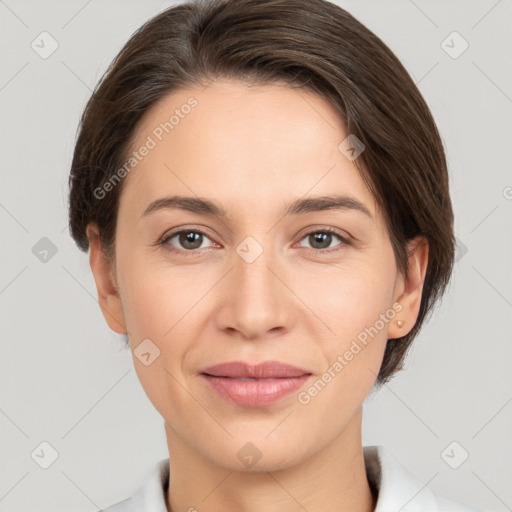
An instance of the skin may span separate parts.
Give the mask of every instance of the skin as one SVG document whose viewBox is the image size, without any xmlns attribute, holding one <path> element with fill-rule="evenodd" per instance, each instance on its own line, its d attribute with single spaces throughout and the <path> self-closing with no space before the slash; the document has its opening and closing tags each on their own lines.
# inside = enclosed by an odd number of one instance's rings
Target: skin
<svg viewBox="0 0 512 512">
<path fill-rule="evenodd" d="M 354 164 L 337 149 L 347 134 L 334 108 L 325 100 L 310 92 L 293 90 L 281 84 L 250 86 L 242 82 L 216 80 L 204 89 L 198 87 L 172 93 L 148 111 L 138 125 L 133 149 L 139 148 L 154 129 L 192 96 L 199 102 L 128 175 L 120 200 L 113 267 L 106 266 L 96 226 L 89 224 L 90 262 L 97 287 L 99 302 L 108 325 L 117 333 L 127 333 L 132 351 L 147 337 L 160 349 L 160 356 L 147 366 L 134 356 L 135 368 L 145 392 L 164 420 L 170 456 L 170 485 L 166 503 L 169 511 L 269 511 L 335 511 L 368 512 L 376 507 L 366 476 L 361 437 L 362 405 L 378 374 L 387 340 L 403 336 L 412 329 L 418 314 L 429 249 L 422 237 L 410 242 L 409 275 L 399 275 L 384 219 Z M 352 341 L 398 301 L 403 308 L 306 406 L 298 402 L 296 392 L 269 406 L 257 409 L 232 404 L 212 391 L 198 374 L 206 367 L 220 362 L 277 360 L 308 369 L 316 380 L 349 348 Z M 352 209 L 328 210 L 283 217 L 283 207 L 296 199 L 335 193 L 354 197 L 368 207 L 371 217 Z M 142 213 L 153 200 L 172 195 L 197 196 L 215 201 L 228 211 L 225 218 L 168 208 L 143 217 Z M 200 228 L 208 232 L 192 256 L 177 236 L 165 242 L 179 252 L 172 253 L 156 243 L 174 228 Z M 250 264 L 235 251 L 248 235 L 256 239 L 264 252 Z M 249 441 L 263 454 L 254 467 L 246 467 L 236 454 Z M 353 239 L 348 245 L 336 237 L 320 243 L 308 235 L 327 227 Z M 396 319 L 405 321 L 400 329 Z"/>
</svg>

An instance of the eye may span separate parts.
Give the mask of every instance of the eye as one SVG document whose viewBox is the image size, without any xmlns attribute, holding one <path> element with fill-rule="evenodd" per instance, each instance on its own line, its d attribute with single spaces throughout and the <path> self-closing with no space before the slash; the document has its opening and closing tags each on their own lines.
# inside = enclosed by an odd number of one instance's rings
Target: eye
<svg viewBox="0 0 512 512">
<path fill-rule="evenodd" d="M 326 252 L 330 252 L 333 250 L 338 250 L 339 246 L 343 246 L 350 243 L 348 239 L 330 228 L 322 228 L 324 229 L 308 232 L 301 240 L 306 240 L 311 245 L 308 247 L 316 251 Z M 331 245 L 335 240 L 337 238 L 341 242 L 333 246 Z"/>
<path fill-rule="evenodd" d="M 196 229 L 187 229 L 174 232 L 167 236 L 161 241 L 161 245 L 171 252 L 179 252 L 179 250 L 191 252 L 195 250 L 205 248 L 202 243 L 209 237 L 203 231 Z M 180 245 L 176 249 L 176 244 Z M 176 239 L 174 243 L 172 241 Z"/>
<path fill-rule="evenodd" d="M 204 249 L 215 245 L 205 232 L 199 229 L 181 229 L 170 234 L 162 239 L 160 245 L 170 252 L 182 253 L 186 255 L 192 255 L 199 249 Z M 301 241 L 305 240 L 311 245 L 305 246 L 300 243 L 299 246 L 305 247 L 317 252 L 328 253 L 339 250 L 344 246 L 350 244 L 350 240 L 346 237 L 336 232 L 334 229 L 326 227 L 319 230 L 311 231 L 304 236 Z M 213 243 L 209 245 L 204 245 L 207 240 Z M 337 238 L 339 242 L 333 244 Z"/>
</svg>

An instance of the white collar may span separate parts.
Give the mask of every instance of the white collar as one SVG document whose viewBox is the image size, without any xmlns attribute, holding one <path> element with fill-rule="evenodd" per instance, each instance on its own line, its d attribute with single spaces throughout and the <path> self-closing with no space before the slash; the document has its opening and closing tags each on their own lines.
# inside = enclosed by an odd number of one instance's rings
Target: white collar
<svg viewBox="0 0 512 512">
<path fill-rule="evenodd" d="M 477 509 L 436 496 L 427 486 L 419 481 L 399 463 L 389 451 L 381 446 L 364 446 L 364 456 L 367 475 L 370 484 L 378 490 L 378 500 L 374 512 L 482 512 Z M 126 499 L 107 508 L 103 512 L 167 512 L 165 497 L 167 489 L 169 476 L 169 459 L 165 458 L 156 463 L 141 481 L 131 498 Z"/>
</svg>

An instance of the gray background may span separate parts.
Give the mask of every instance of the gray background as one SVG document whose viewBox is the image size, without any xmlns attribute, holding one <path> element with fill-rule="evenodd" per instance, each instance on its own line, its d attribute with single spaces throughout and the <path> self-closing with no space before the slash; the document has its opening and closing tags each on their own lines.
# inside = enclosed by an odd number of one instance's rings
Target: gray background
<svg viewBox="0 0 512 512">
<path fill-rule="evenodd" d="M 66 212 L 67 178 L 79 115 L 104 69 L 137 27 L 173 2 L 112 0 L 34 1 L 0 0 L 1 28 L 1 173 L 0 217 L 2 233 L 0 288 L 1 322 L 0 509 L 4 511 L 93 511 L 129 496 L 148 469 L 167 454 L 163 422 L 146 397 L 136 377 L 129 352 L 122 348 L 121 337 L 109 330 L 101 314 L 87 256 L 78 250 L 68 234 Z M 417 477 L 435 492 L 489 511 L 511 510 L 512 420 L 511 352 L 512 262 L 512 196 L 511 153 L 512 95 L 511 40 L 512 1 L 508 0 L 456 1 L 350 1 L 338 2 L 379 35 L 403 61 L 429 103 L 447 147 L 459 245 L 458 259 L 450 292 L 416 342 L 406 370 L 366 401 L 364 423 L 364 444 L 382 444 Z M 469 48 L 455 59 L 440 44 L 455 30 L 468 42 Z M 46 30 L 60 46 L 45 60 L 30 45 Z M 46 440 L 58 453 L 58 458 L 47 470 L 39 466 L 45 457 L 30 456 Z M 452 54 L 462 48 L 462 41 L 447 39 Z M 448 466 L 460 463 L 466 450 L 470 457 L 456 469 Z M 455 440 L 457 444 L 446 456 L 445 448 Z M 52 451 L 42 445 L 46 458 Z"/>
</svg>

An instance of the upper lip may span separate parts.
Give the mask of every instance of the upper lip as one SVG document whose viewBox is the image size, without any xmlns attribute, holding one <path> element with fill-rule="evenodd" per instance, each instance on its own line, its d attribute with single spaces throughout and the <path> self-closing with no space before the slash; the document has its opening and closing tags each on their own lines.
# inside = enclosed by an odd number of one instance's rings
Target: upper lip
<svg viewBox="0 0 512 512">
<path fill-rule="evenodd" d="M 217 377 L 266 379 L 271 378 L 286 378 L 299 377 L 312 374 L 308 370 L 277 361 L 267 361 L 254 365 L 248 363 L 237 361 L 218 364 L 204 369 L 201 373 Z"/>
</svg>

